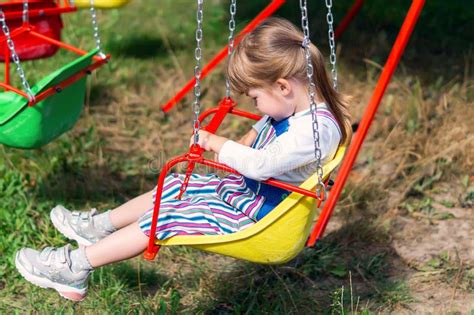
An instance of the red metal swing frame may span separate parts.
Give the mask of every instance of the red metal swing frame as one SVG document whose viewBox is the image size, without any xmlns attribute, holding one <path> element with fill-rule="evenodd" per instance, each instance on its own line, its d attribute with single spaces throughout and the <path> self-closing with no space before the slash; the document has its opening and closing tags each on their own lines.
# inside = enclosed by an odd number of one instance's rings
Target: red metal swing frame
<svg viewBox="0 0 474 315">
<path fill-rule="evenodd" d="M 425 3 L 425 0 L 413 0 L 383 69 L 372 96 L 362 118 L 357 131 L 346 154 L 330 194 L 307 241 L 307 246 L 312 247 L 323 235 L 330 218 L 364 140 L 390 80 L 399 62 L 410 37 Z M 186 172 L 185 187 L 196 163 L 237 174 L 237 172 L 223 164 L 206 159 L 202 155 L 204 150 L 197 145 L 193 145 L 187 153 L 173 159 L 167 163 L 160 174 L 157 185 L 157 191 L 148 246 L 143 256 L 150 261 L 154 259 L 160 248 L 155 242 L 155 235 L 159 214 L 163 184 L 168 171 L 178 163 L 188 162 L 188 166 Z M 223 98 L 218 107 L 207 110 L 201 115 L 199 120 L 203 121 L 207 116 L 214 115 L 210 123 L 204 130 L 214 133 L 227 114 L 232 114 L 251 119 L 258 120 L 261 116 L 236 109 L 236 102 L 229 98 Z M 319 197 L 312 191 L 270 179 L 265 183 L 318 199 L 318 208 L 324 196 Z M 357 0 L 344 20 L 340 35 L 361 7 L 363 0 Z"/>
<path fill-rule="evenodd" d="M 12 91 L 24 97 L 29 100 L 28 106 L 33 106 L 37 103 L 53 94 L 58 93 L 68 86 L 85 76 L 104 64 L 107 63 L 110 58 L 109 53 L 102 58 L 97 55 L 93 57 L 94 62 L 90 65 L 74 75 L 73 75 L 56 86 L 49 88 L 37 95 L 36 95 L 34 99 L 29 99 L 28 95 L 26 92 L 14 87 L 10 83 L 10 66 L 11 58 L 9 49 L 7 45 L 4 45 L 5 53 L 5 73 L 4 82 L 0 82 L 0 86 L 6 91 Z M 63 42 L 40 33 L 36 31 L 36 27 L 25 20 L 22 25 L 22 26 L 10 32 L 11 39 L 23 37 L 24 36 L 48 43 L 57 47 L 65 49 L 74 53 L 80 56 L 86 55 L 88 52 L 69 44 Z M 4 44 L 7 40 L 6 36 L 2 35 L 0 38 L 0 45 Z M 50 11 L 49 14 L 55 14 L 54 11 Z M 66 4 L 71 2 L 65 0 Z"/>
</svg>

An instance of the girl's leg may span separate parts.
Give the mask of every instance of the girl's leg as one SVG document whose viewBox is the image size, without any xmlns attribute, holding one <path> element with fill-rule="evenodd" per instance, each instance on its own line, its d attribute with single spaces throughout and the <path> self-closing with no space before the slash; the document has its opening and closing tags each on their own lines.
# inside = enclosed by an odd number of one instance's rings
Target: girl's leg
<svg viewBox="0 0 474 315">
<path fill-rule="evenodd" d="M 148 244 L 148 238 L 139 227 L 138 223 L 135 222 L 117 231 L 85 249 L 86 256 L 93 268 L 101 267 L 102 266 L 134 257 L 142 253 L 146 248 Z"/>
<path fill-rule="evenodd" d="M 117 230 L 127 226 L 138 220 L 153 206 L 155 190 L 153 190 L 137 197 L 112 210 L 100 213 L 94 211 L 85 212 L 71 211 L 58 204 L 51 212 L 51 219 L 55 227 L 64 235 L 68 238 L 75 240 L 81 245 L 88 246 L 94 243 Z M 213 175 L 193 175 L 186 194 L 193 194 L 200 193 L 203 187 L 207 188 L 206 194 L 213 191 L 208 189 L 210 182 L 213 186 L 219 181 L 217 176 Z M 161 202 L 174 199 L 178 193 L 185 175 L 171 174 L 166 177 Z"/>
<path fill-rule="evenodd" d="M 129 201 L 115 209 L 99 213 L 94 209 L 90 211 L 71 211 L 59 205 L 52 209 L 50 214 L 51 220 L 56 229 L 68 238 L 77 241 L 80 245 L 88 246 L 93 244 L 116 231 L 138 220 L 153 204 L 153 190 Z"/>
<path fill-rule="evenodd" d="M 114 209 L 110 213 L 110 219 L 113 226 L 119 229 L 137 221 L 140 218 L 153 206 L 155 190 L 149 192 L 137 197 Z M 200 193 L 203 188 L 208 189 L 219 182 L 219 178 L 215 175 L 201 175 L 193 174 L 190 180 L 190 183 L 186 192 L 188 195 L 193 194 Z M 184 174 L 169 174 L 166 178 L 164 184 L 165 188 L 162 195 L 162 202 L 173 199 L 178 193 L 184 178 Z"/>
<path fill-rule="evenodd" d="M 114 209 L 110 213 L 110 220 L 115 228 L 120 229 L 131 224 L 132 223 L 137 221 L 144 213 L 148 211 L 150 207 L 153 203 L 153 195 L 154 191 L 150 191 L 137 197 Z"/>
</svg>

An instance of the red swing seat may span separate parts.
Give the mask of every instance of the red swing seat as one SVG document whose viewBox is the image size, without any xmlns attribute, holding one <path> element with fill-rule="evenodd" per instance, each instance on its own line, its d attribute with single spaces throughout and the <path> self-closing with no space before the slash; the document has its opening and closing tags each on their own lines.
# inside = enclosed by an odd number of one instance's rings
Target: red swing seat
<svg viewBox="0 0 474 315">
<path fill-rule="evenodd" d="M 46 58 L 52 56 L 58 51 L 59 47 L 29 34 L 28 30 L 33 29 L 38 33 L 45 36 L 59 41 L 61 38 L 61 32 L 63 24 L 60 13 L 75 11 L 76 7 L 71 5 L 67 0 L 63 4 L 50 0 L 29 0 L 28 3 L 29 8 L 28 13 L 28 23 L 24 23 L 22 16 L 23 4 L 22 0 L 17 0 L 6 3 L 1 3 L 0 6 L 5 13 L 6 21 L 9 26 L 12 33 L 25 32 L 23 35 L 15 39 L 15 48 L 20 60 L 30 60 Z M 5 61 L 5 56 L 10 54 L 6 41 L 1 41 L 0 46 L 0 61 Z"/>
</svg>

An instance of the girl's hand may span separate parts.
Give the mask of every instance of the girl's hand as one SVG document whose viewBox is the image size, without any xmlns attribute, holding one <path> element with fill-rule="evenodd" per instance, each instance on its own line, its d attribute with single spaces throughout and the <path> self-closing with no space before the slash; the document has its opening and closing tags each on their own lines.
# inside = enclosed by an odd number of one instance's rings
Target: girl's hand
<svg viewBox="0 0 474 315">
<path fill-rule="evenodd" d="M 199 138 L 198 143 L 204 150 L 208 151 L 212 151 L 218 154 L 224 143 L 228 140 L 227 138 L 218 136 L 203 130 L 199 130 Z M 194 138 L 192 135 L 190 141 L 190 146 L 193 145 Z"/>
<path fill-rule="evenodd" d="M 209 148 L 206 146 L 208 145 L 209 139 L 212 135 L 212 134 L 206 131 L 200 130 L 199 129 L 198 135 L 199 135 L 197 144 L 199 144 L 204 150 L 209 151 Z M 192 135 L 190 141 L 190 145 L 191 147 L 194 143 L 194 135 Z"/>
</svg>

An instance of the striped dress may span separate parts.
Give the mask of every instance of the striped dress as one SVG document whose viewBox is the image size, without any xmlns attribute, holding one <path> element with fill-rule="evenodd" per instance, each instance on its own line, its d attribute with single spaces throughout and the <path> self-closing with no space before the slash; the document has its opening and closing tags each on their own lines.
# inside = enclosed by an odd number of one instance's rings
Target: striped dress
<svg viewBox="0 0 474 315">
<path fill-rule="evenodd" d="M 180 200 L 176 199 L 185 176 L 184 174 L 170 174 L 165 178 L 156 233 L 156 238 L 162 240 L 178 235 L 219 235 L 233 233 L 244 229 L 252 225 L 266 215 L 286 197 L 291 192 L 262 183 L 243 176 L 232 174 L 222 178 L 214 174 L 201 175 L 193 174 L 190 179 L 187 189 Z M 252 147 L 259 150 L 264 148 L 274 141 L 277 137 L 288 130 L 288 119 L 277 122 L 269 118 L 257 135 Z M 150 236 L 153 206 L 138 221 L 141 229 L 146 235 Z M 325 110 L 323 114 L 318 107 L 318 115 L 328 115 L 329 111 Z"/>
</svg>

